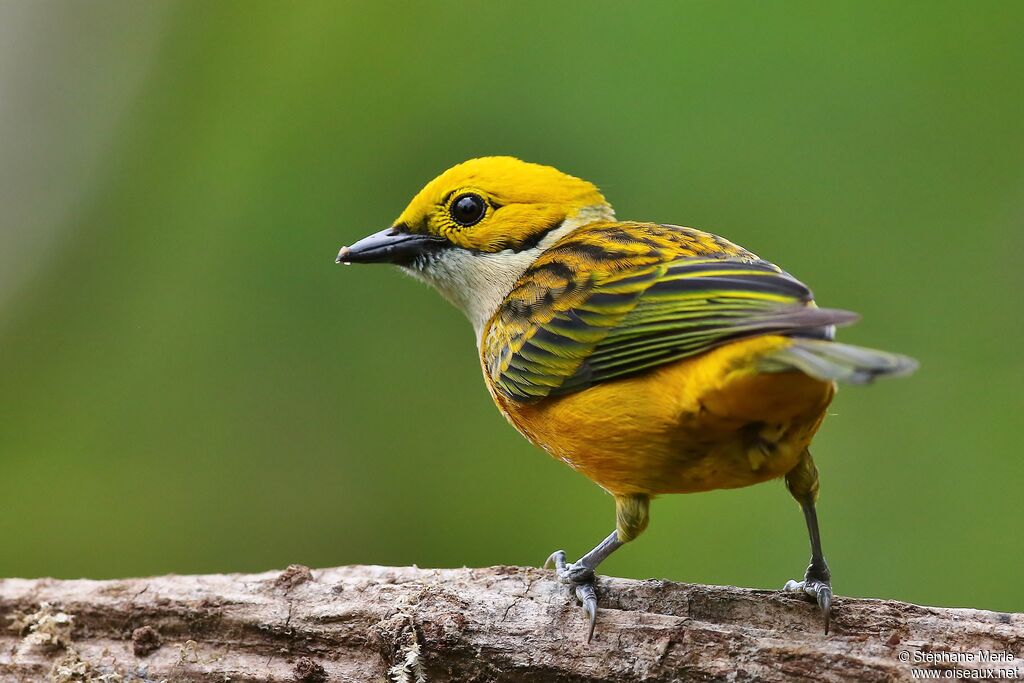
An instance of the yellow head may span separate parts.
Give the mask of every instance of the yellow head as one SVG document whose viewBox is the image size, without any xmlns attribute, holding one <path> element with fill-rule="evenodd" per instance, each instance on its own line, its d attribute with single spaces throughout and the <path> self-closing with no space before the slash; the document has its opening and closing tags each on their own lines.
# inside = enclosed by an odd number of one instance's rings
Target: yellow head
<svg viewBox="0 0 1024 683">
<path fill-rule="evenodd" d="M 478 331 L 517 280 L 542 251 L 576 227 L 599 220 L 612 220 L 615 214 L 595 185 L 547 166 L 528 163 L 512 157 L 482 157 L 456 165 L 435 178 L 417 194 L 391 227 L 340 250 L 337 261 L 347 263 L 383 262 L 396 264 L 433 286 L 466 312 Z"/>
<path fill-rule="evenodd" d="M 512 157 L 484 157 L 470 160 L 450 168 L 425 186 L 412 200 L 394 224 L 410 232 L 440 236 L 460 248 L 491 253 L 508 249 L 516 250 L 538 244 L 545 234 L 582 210 L 607 205 L 604 198 L 593 184 L 546 166 L 525 162 Z"/>
</svg>

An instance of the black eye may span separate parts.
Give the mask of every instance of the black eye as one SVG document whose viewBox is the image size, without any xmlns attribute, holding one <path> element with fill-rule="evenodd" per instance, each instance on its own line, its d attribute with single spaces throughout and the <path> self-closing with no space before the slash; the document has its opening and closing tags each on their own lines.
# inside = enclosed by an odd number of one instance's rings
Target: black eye
<svg viewBox="0 0 1024 683">
<path fill-rule="evenodd" d="M 464 227 L 469 227 L 479 222 L 485 215 L 487 206 L 483 199 L 478 195 L 469 193 L 458 196 L 450 206 L 450 214 L 455 222 Z"/>
</svg>

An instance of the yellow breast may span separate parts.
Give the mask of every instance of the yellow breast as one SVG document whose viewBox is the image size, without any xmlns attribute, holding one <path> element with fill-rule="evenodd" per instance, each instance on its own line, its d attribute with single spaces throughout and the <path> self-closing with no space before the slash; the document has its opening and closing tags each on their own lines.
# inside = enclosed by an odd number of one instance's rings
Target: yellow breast
<svg viewBox="0 0 1024 683">
<path fill-rule="evenodd" d="M 781 476 L 793 467 L 817 429 L 834 394 L 834 385 L 796 372 L 760 373 L 755 368 L 757 357 L 790 343 L 785 336 L 762 336 L 731 343 L 695 357 L 668 364 L 639 375 L 602 383 L 579 392 L 531 403 L 517 403 L 490 388 L 496 403 L 512 424 L 533 443 L 562 460 L 614 494 L 644 493 L 651 494 L 692 492 L 745 486 Z"/>
</svg>

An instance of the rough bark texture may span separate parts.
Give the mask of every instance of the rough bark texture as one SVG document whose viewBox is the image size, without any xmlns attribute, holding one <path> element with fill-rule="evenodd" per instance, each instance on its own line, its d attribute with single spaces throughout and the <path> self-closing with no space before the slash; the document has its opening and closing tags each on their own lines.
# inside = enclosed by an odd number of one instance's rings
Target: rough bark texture
<svg viewBox="0 0 1024 683">
<path fill-rule="evenodd" d="M 168 576 L 114 581 L 0 580 L 0 618 L 7 622 L 0 634 L 0 681 L 233 681 L 531 681 L 879 681 L 912 679 L 912 667 L 937 670 L 940 677 L 990 670 L 996 675 L 1024 677 L 1024 615 L 926 607 L 894 602 L 837 597 L 832 634 L 824 636 L 816 606 L 796 596 L 771 591 L 606 578 L 598 579 L 602 606 L 593 643 L 586 645 L 584 617 L 549 571 L 513 567 L 436 570 L 358 566 L 316 570 L 294 565 L 286 570 L 253 575 Z M 1012 658 L 1007 662 L 977 661 L 986 654 Z M 970 655 L 975 661 L 949 662 Z M 921 658 L 944 661 L 914 663 Z"/>
</svg>

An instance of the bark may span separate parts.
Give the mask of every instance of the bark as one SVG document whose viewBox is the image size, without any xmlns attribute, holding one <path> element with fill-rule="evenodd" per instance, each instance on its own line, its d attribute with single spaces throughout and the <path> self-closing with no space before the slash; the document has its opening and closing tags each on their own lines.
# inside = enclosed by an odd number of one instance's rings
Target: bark
<svg viewBox="0 0 1024 683">
<path fill-rule="evenodd" d="M 436 570 L 356 566 L 312 571 L 297 565 L 284 571 L 250 575 L 170 576 L 112 581 L 8 579 L 0 585 L 0 658 L 0 681 L 206 682 L 439 681 L 868 681 L 911 680 L 913 667 L 939 671 L 939 677 L 993 675 L 1024 677 L 1024 614 L 926 607 L 906 603 L 838 597 L 835 603 L 832 634 L 824 635 L 816 606 L 798 596 L 772 591 L 599 577 L 601 604 L 594 642 L 585 644 L 585 620 L 565 589 L 545 570 L 510 567 Z M 986 656 L 1009 657 L 1010 661 L 978 661 Z"/>
</svg>

